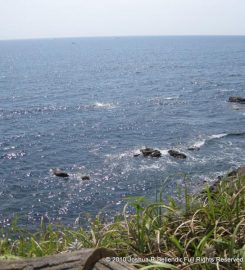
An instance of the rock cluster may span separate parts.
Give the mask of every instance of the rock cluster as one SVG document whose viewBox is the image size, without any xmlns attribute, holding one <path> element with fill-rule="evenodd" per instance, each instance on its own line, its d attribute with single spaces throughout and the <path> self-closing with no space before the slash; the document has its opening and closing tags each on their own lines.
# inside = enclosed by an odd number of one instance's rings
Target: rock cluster
<svg viewBox="0 0 245 270">
<path fill-rule="evenodd" d="M 245 98 L 244 98 L 237 96 L 231 96 L 230 98 L 229 96 L 228 102 L 240 103 L 245 104 Z"/>
<path fill-rule="evenodd" d="M 50 170 L 53 174 L 54 175 L 58 177 L 68 178 L 70 175 L 66 172 L 59 168 L 54 168 Z M 81 179 L 84 180 L 90 180 L 90 177 L 86 175 L 84 176 L 82 176 Z"/>
<path fill-rule="evenodd" d="M 142 156 L 149 157 L 147 156 L 154 157 L 161 157 L 161 152 L 158 150 L 151 148 L 144 148 L 146 149 L 141 149 L 140 152 L 144 155 Z"/>
<path fill-rule="evenodd" d="M 186 155 L 175 150 L 169 150 L 168 152 L 170 156 L 180 159 L 185 159 L 188 157 Z"/>
<path fill-rule="evenodd" d="M 156 149 L 145 147 L 147 148 L 141 149 L 140 150 L 140 151 L 144 157 L 161 157 L 161 155 L 162 155 L 160 151 Z M 168 152 L 170 156 L 174 157 L 175 158 L 181 159 L 185 159 L 188 157 L 183 153 L 179 152 L 176 150 L 169 150 Z M 134 156 L 138 156 L 141 154 L 134 154 Z"/>
</svg>

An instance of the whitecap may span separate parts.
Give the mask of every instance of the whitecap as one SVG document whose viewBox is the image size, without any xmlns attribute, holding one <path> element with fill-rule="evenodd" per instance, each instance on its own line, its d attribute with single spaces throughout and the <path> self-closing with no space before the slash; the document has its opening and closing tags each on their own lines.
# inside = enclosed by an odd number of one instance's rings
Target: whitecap
<svg viewBox="0 0 245 270">
<path fill-rule="evenodd" d="M 178 99 L 180 97 L 178 96 L 174 96 L 170 97 L 163 97 L 163 99 L 167 100 L 171 100 Z"/>
<path fill-rule="evenodd" d="M 142 152 L 138 149 L 134 151 L 131 153 L 134 155 L 140 155 L 141 153 Z"/>
<path fill-rule="evenodd" d="M 7 146 L 9 147 L 4 147 L 3 150 L 6 150 L 15 149 L 15 146 Z"/>
<path fill-rule="evenodd" d="M 197 141 L 193 142 L 193 144 L 191 144 L 188 148 L 188 150 L 198 150 L 203 146 L 205 145 L 206 141 L 206 139 L 202 139 L 199 137 Z"/>
<path fill-rule="evenodd" d="M 194 143 L 193 146 L 195 148 L 199 148 L 203 146 L 206 142 L 206 140 L 204 139 L 202 140 L 200 140 Z"/>
<path fill-rule="evenodd" d="M 222 92 L 231 92 L 235 90 L 231 89 L 220 89 L 217 91 Z"/>
<path fill-rule="evenodd" d="M 191 150 L 198 149 L 205 145 L 207 141 L 215 139 L 219 139 L 229 135 L 230 134 L 224 133 L 220 133 L 222 134 L 215 134 L 207 137 L 207 139 L 201 139 L 197 141 L 187 149 Z"/>
<path fill-rule="evenodd" d="M 156 164 L 146 165 L 141 165 L 139 168 L 140 171 L 143 172 L 141 171 L 152 170 L 159 170 L 161 168 L 160 165 L 155 163 Z"/>
<path fill-rule="evenodd" d="M 158 101 L 168 100 L 172 100 L 179 99 L 179 96 L 156 96 L 158 97 L 154 97 L 149 100 L 152 101 L 157 101 L 160 102 Z"/>
<path fill-rule="evenodd" d="M 107 154 L 104 156 L 110 160 L 117 159 L 121 159 L 134 156 L 135 155 L 139 155 L 141 154 L 140 150 L 136 149 L 138 150 L 132 149 L 134 150 L 129 150 L 121 153 L 111 154 Z"/>
<path fill-rule="evenodd" d="M 121 159 L 130 155 L 129 154 L 128 152 L 123 152 L 125 153 L 111 154 L 107 154 L 104 156 L 110 160 L 117 159 Z"/>
<path fill-rule="evenodd" d="M 115 104 L 111 103 L 105 103 L 99 102 L 95 102 L 93 105 L 93 107 L 97 108 L 112 109 L 116 107 Z"/>
<path fill-rule="evenodd" d="M 19 151 L 21 152 L 12 152 L 5 154 L 3 158 L 11 160 L 13 159 L 17 159 L 16 158 L 25 156 L 26 154 L 27 153 L 23 152 Z"/>
<path fill-rule="evenodd" d="M 162 155 L 168 155 L 168 150 L 166 149 L 159 149 L 159 151 L 160 151 Z"/>
<path fill-rule="evenodd" d="M 210 136 L 209 138 L 212 139 L 217 139 L 222 138 L 228 135 L 227 133 L 222 133 L 220 134 L 215 134 Z"/>
</svg>

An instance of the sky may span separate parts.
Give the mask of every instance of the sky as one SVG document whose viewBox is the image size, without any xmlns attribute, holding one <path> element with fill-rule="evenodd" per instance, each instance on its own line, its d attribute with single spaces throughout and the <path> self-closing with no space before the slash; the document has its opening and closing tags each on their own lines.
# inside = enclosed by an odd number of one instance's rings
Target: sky
<svg viewBox="0 0 245 270">
<path fill-rule="evenodd" d="M 179 35 L 245 35 L 245 0 L 0 0 L 0 39 L 22 39 L 45 38 L 68 37 L 118 36 Z"/>
</svg>

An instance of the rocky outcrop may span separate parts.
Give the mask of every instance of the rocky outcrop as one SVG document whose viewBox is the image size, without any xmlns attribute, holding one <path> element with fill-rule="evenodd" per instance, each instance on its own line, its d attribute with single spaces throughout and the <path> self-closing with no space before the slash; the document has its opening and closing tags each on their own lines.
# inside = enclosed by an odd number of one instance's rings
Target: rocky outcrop
<svg viewBox="0 0 245 270">
<path fill-rule="evenodd" d="M 231 181 L 237 176 L 245 176 L 245 164 L 244 166 L 238 167 L 238 168 L 231 171 L 225 175 L 221 176 L 218 176 L 216 180 L 209 188 L 209 190 L 213 193 L 217 192 L 220 182 L 225 181 Z M 204 193 L 203 191 L 202 193 Z"/>
<path fill-rule="evenodd" d="M 234 170 L 233 170 L 226 175 L 229 177 L 237 176 L 238 174 L 238 176 L 241 175 L 245 175 L 245 165 L 243 166 L 242 166 Z"/>
<path fill-rule="evenodd" d="M 185 159 L 188 157 L 183 153 L 181 153 L 175 150 L 169 150 L 168 152 L 170 156 L 174 157 L 175 158 L 181 159 Z"/>
<path fill-rule="evenodd" d="M 90 177 L 88 176 L 82 176 L 82 178 L 80 179 L 85 180 L 90 180 Z"/>
<path fill-rule="evenodd" d="M 229 96 L 228 102 L 240 103 L 245 104 L 245 98 L 244 98 L 237 96 L 231 96 L 230 98 Z"/>
<path fill-rule="evenodd" d="M 151 154 L 150 156 L 153 157 L 161 157 L 161 152 L 158 150 L 154 150 Z"/>
<path fill-rule="evenodd" d="M 69 177 L 69 174 L 62 170 L 58 168 L 53 168 L 55 169 L 51 169 L 51 171 L 55 176 L 59 177 L 63 177 L 64 178 Z"/>
<path fill-rule="evenodd" d="M 144 149 L 140 149 L 140 151 L 143 155 L 144 156 L 150 156 L 154 151 L 154 149 L 152 148 L 146 148 Z"/>
<path fill-rule="evenodd" d="M 146 149 L 141 149 L 140 151 L 143 155 L 145 157 L 149 157 L 147 156 L 154 157 L 161 157 L 161 152 L 158 150 L 151 148 L 144 148 Z"/>
</svg>

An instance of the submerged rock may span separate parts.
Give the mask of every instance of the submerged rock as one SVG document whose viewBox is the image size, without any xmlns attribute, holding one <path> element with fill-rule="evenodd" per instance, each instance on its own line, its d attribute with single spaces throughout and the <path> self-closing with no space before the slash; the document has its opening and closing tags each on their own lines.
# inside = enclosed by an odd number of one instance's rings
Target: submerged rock
<svg viewBox="0 0 245 270">
<path fill-rule="evenodd" d="M 82 176 L 82 178 L 80 179 L 85 180 L 90 180 L 90 177 L 88 176 Z"/>
<path fill-rule="evenodd" d="M 58 168 L 53 168 L 55 169 L 51 169 L 52 172 L 55 176 L 60 177 L 69 177 L 69 174 L 62 170 Z"/>
<path fill-rule="evenodd" d="M 200 149 L 200 147 L 190 147 L 188 148 L 187 149 L 187 150 L 192 151 L 199 151 Z"/>
<path fill-rule="evenodd" d="M 234 133 L 229 133 L 228 136 L 244 136 L 245 134 L 245 132 L 238 132 Z"/>
<path fill-rule="evenodd" d="M 245 98 L 244 98 L 237 96 L 231 96 L 230 98 L 229 96 L 228 102 L 232 102 L 245 104 Z"/>
<path fill-rule="evenodd" d="M 169 150 L 168 152 L 170 156 L 180 159 L 185 159 L 188 157 L 186 155 L 175 150 Z"/>
<path fill-rule="evenodd" d="M 161 157 L 161 152 L 158 150 L 151 148 L 144 148 L 146 149 L 141 149 L 140 152 L 144 155 L 142 156 L 148 157 L 146 156 L 155 157 Z"/>
</svg>

